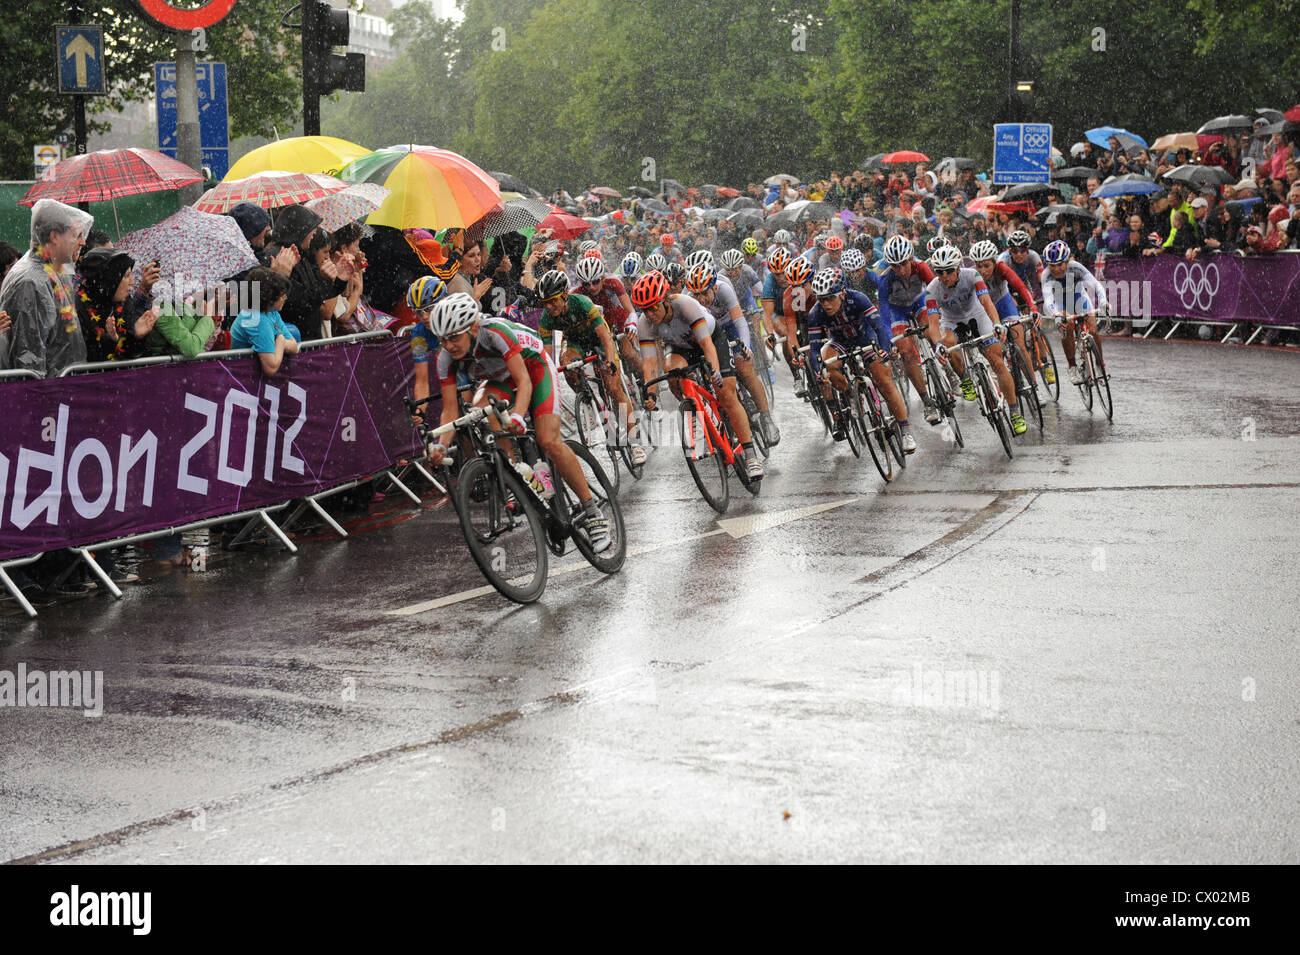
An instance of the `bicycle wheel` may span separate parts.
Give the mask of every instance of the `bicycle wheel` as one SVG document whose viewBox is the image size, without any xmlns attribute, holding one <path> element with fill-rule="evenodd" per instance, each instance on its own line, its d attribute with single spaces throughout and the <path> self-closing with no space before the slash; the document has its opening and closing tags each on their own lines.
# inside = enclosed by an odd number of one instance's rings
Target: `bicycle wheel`
<svg viewBox="0 0 1300 955">
<path fill-rule="evenodd" d="M 981 393 L 987 410 L 986 415 L 1002 444 L 1006 455 L 1010 460 L 1013 454 L 1011 442 L 1011 428 L 1008 413 L 1001 406 L 1000 395 L 993 384 L 988 369 L 981 363 L 975 363 L 974 376 L 977 390 Z"/>
<path fill-rule="evenodd" d="M 1081 374 L 1081 383 L 1077 386 L 1086 408 L 1091 411 L 1093 407 L 1093 383 L 1089 368 L 1089 358 L 1086 350 L 1080 342 L 1076 349 L 1076 362 Z"/>
<path fill-rule="evenodd" d="M 876 406 L 873 388 L 864 380 L 858 380 L 858 399 L 860 412 L 866 424 L 866 446 L 881 477 L 888 483 L 893 480 L 893 462 L 888 446 L 888 440 L 885 436 L 883 418 Z"/>
<path fill-rule="evenodd" d="M 891 375 L 893 382 L 901 397 L 906 408 L 910 405 L 909 398 L 911 390 L 911 382 L 901 361 L 890 361 Z"/>
<path fill-rule="evenodd" d="M 1113 420 L 1113 406 L 1108 374 L 1106 370 L 1098 347 L 1095 341 L 1089 338 L 1088 343 L 1088 358 L 1092 376 L 1095 382 L 1094 387 L 1098 398 L 1109 420 Z"/>
<path fill-rule="evenodd" d="M 1045 333 L 1036 327 L 1030 326 L 1029 331 L 1033 336 L 1034 345 L 1029 350 L 1038 366 L 1038 373 L 1042 378 L 1045 389 L 1050 393 L 1054 401 L 1059 401 L 1060 379 L 1055 356 L 1050 341 Z M 1055 381 L 1048 383 L 1046 372 L 1049 367 L 1052 371 Z"/>
<path fill-rule="evenodd" d="M 479 457 L 465 463 L 451 496 L 471 555 L 488 582 L 506 598 L 519 603 L 535 602 L 545 589 L 548 570 L 547 537 L 543 521 L 534 504 L 532 493 L 514 470 Z"/>
<path fill-rule="evenodd" d="M 964 442 L 958 421 L 955 415 L 955 400 L 945 385 L 946 380 L 940 373 L 932 359 L 925 362 L 925 373 L 927 384 L 933 398 L 937 402 L 941 412 L 947 420 L 947 425 L 958 448 L 964 447 Z"/>
<path fill-rule="evenodd" d="M 611 463 L 609 471 L 615 489 L 619 488 L 620 478 L 618 465 L 619 459 L 619 451 L 610 441 L 604 415 L 593 394 L 585 391 L 578 396 L 575 407 L 575 414 L 579 439 L 586 447 L 602 446 Z"/>
<path fill-rule="evenodd" d="M 1008 366 L 1010 370 L 1018 399 L 1023 408 L 1027 408 L 1036 420 L 1041 433 L 1044 426 L 1041 403 L 1037 391 L 1036 381 L 1026 368 L 1024 358 L 1019 349 L 1012 343 L 1009 348 L 1004 348 L 1004 353 L 1009 352 L 1010 360 Z"/>
<path fill-rule="evenodd" d="M 749 477 L 747 465 L 743 453 L 737 451 L 732 460 L 732 467 L 743 486 L 753 495 L 757 495 L 761 485 L 761 477 L 753 480 Z M 729 442 L 729 446 L 734 449 L 739 445 L 739 440 L 729 421 L 724 414 L 721 424 L 721 429 L 724 439 Z M 717 456 L 720 460 L 724 460 L 720 452 Z"/>
<path fill-rule="evenodd" d="M 624 372 L 622 377 L 625 390 L 630 402 L 632 411 L 631 419 L 626 424 L 626 429 L 630 431 L 634 424 L 636 431 L 636 439 L 644 449 L 647 442 L 648 427 L 640 388 L 634 376 Z M 632 438 L 630 435 L 620 444 L 619 449 L 625 466 L 634 479 L 640 480 L 644 472 L 644 464 L 636 465 L 632 459 Z"/>
<path fill-rule="evenodd" d="M 594 550 L 585 532 L 575 524 L 572 533 L 574 544 L 587 561 L 603 573 L 612 574 L 620 570 L 625 560 L 627 547 L 624 520 L 614 487 L 607 473 L 590 450 L 579 442 L 570 440 L 566 442 L 577 458 L 593 496 L 608 521 L 612 542 L 609 548 L 599 553 Z M 565 485 L 565 493 L 571 521 L 575 521 L 584 509 L 575 490 Z"/>
<path fill-rule="evenodd" d="M 716 451 L 711 451 L 703 434 L 704 425 L 701 421 L 697 426 L 699 416 L 694 399 L 686 398 L 678 406 L 681 440 L 687 465 L 701 494 L 713 509 L 719 513 L 726 513 L 729 501 L 729 477 L 723 456 Z M 702 436 L 697 447 L 696 431 Z"/>
<path fill-rule="evenodd" d="M 848 391 L 843 393 L 837 392 L 836 399 L 839 404 L 839 416 L 846 440 L 855 458 L 860 457 L 862 441 L 856 414 L 854 410 L 858 403 L 856 384 L 851 379 L 848 384 Z"/>
<path fill-rule="evenodd" d="M 902 433 L 901 426 L 896 419 L 889 417 L 886 422 L 886 434 L 889 446 L 895 460 L 900 468 L 905 468 L 907 455 L 902 446 Z"/>
</svg>

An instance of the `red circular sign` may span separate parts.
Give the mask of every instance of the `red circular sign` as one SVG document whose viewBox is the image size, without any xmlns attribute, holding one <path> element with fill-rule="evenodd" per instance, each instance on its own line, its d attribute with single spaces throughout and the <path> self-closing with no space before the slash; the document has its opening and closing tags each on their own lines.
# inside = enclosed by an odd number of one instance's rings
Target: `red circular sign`
<svg viewBox="0 0 1300 955">
<path fill-rule="evenodd" d="M 195 9 L 178 9 L 166 0 L 137 0 L 144 13 L 151 19 L 160 25 L 178 30 L 189 30 L 209 27 L 217 23 L 228 14 L 237 0 L 210 0 L 202 6 Z"/>
</svg>

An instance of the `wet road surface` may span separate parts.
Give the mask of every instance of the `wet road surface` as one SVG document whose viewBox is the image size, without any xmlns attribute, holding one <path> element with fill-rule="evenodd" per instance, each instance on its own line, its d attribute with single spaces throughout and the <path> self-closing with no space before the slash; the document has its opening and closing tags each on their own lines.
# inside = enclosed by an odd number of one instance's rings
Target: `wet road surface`
<svg viewBox="0 0 1300 955">
<path fill-rule="evenodd" d="M 358 532 L 345 541 L 309 531 L 296 558 L 271 549 L 212 554 L 207 570 L 148 578 L 118 602 L 98 595 L 44 608 L 39 620 L 0 616 L 0 670 L 102 670 L 103 716 L 52 708 L 0 708 L 0 858 L 75 862 L 778 861 L 957 862 L 1296 862 L 1300 597 L 1293 586 L 1300 503 L 1300 356 L 1285 351 L 1108 340 L 1117 420 L 1089 414 L 1069 385 L 1047 410 L 1045 434 L 1020 437 L 1011 462 L 970 405 L 959 409 L 967 448 L 956 450 L 914 413 L 920 450 L 892 486 L 825 433 L 779 371 L 777 415 L 784 434 L 756 500 L 732 481 L 732 507 L 721 521 L 698 496 L 677 450 L 659 450 L 636 485 L 624 474 L 622 494 L 631 552 L 623 573 L 605 578 L 572 554 L 556 560 L 542 602 L 522 609 L 482 590 L 450 507 L 431 495 L 419 511 L 393 495 L 351 520 Z"/>
</svg>

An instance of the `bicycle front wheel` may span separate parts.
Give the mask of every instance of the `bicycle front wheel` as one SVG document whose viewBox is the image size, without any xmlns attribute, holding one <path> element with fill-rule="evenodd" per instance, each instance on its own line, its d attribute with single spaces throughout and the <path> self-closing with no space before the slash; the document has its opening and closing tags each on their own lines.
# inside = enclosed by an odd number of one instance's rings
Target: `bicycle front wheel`
<svg viewBox="0 0 1300 955">
<path fill-rule="evenodd" d="M 606 574 L 617 573 L 624 564 L 627 546 L 624 521 L 615 488 L 606 471 L 592 452 L 579 442 L 570 440 L 566 442 L 577 458 L 591 493 L 607 520 L 612 541 L 610 547 L 601 552 L 595 551 L 584 531 L 575 525 L 572 538 L 578 550 L 591 565 Z M 569 506 L 570 520 L 574 521 L 581 514 L 583 506 L 575 490 L 565 485 L 565 493 Z"/>
<path fill-rule="evenodd" d="M 1113 406 L 1108 374 L 1106 370 L 1098 347 L 1095 341 L 1090 339 L 1088 343 L 1089 363 L 1091 367 L 1091 376 L 1094 381 L 1094 388 L 1108 420 L 1113 420 Z"/>
<path fill-rule="evenodd" d="M 888 444 L 883 417 L 877 405 L 878 399 L 868 382 L 863 380 L 858 382 L 858 402 L 861 415 L 866 424 L 866 444 L 875 465 L 882 478 L 887 482 L 893 481 L 893 462 Z"/>
<path fill-rule="evenodd" d="M 1036 327 L 1031 327 L 1030 331 L 1033 336 L 1033 346 L 1028 349 L 1036 364 L 1045 388 L 1051 394 L 1053 401 L 1059 401 L 1060 381 L 1055 356 L 1050 341 L 1045 333 Z M 1049 382 L 1046 371 L 1051 368 L 1053 381 Z"/>
<path fill-rule="evenodd" d="M 1013 342 L 1003 353 L 1009 352 L 1009 366 L 1015 387 L 1018 400 L 1022 406 L 1027 408 L 1035 419 L 1041 432 L 1044 426 L 1041 403 L 1034 378 L 1025 365 L 1025 359 Z"/>
<path fill-rule="evenodd" d="M 729 475 L 722 455 L 710 447 L 704 423 L 693 399 L 685 398 L 678 406 L 682 445 L 687 465 L 699 491 L 709 505 L 719 513 L 725 513 L 729 503 Z"/>
<path fill-rule="evenodd" d="M 857 396 L 857 385 L 850 380 L 847 393 L 837 393 L 837 400 L 840 406 L 840 421 L 846 437 L 847 442 L 855 458 L 861 456 L 861 432 L 856 409 L 859 403 Z"/>
<path fill-rule="evenodd" d="M 964 447 L 964 442 L 958 421 L 955 414 L 955 400 L 946 385 L 946 379 L 936 366 L 936 362 L 932 359 L 925 362 L 925 373 L 926 381 L 932 397 L 936 402 L 946 420 L 946 425 L 954 442 L 959 448 Z"/>
<path fill-rule="evenodd" d="M 1091 411 L 1094 403 L 1093 394 L 1093 380 L 1090 368 L 1090 358 L 1086 349 L 1080 345 L 1076 353 L 1076 361 L 1081 374 L 1081 381 L 1078 386 L 1081 397 L 1087 409 Z"/>
<path fill-rule="evenodd" d="M 986 414 L 990 424 L 997 434 L 1003 446 L 1006 456 L 1010 459 L 1013 454 L 1011 442 L 1011 428 L 1007 411 L 1001 405 L 1000 395 L 993 384 L 989 371 L 981 362 L 974 367 L 974 377 L 977 389 L 980 393 L 987 409 Z"/>
<path fill-rule="evenodd" d="M 464 463 L 452 497 L 471 555 L 488 582 L 508 599 L 520 603 L 536 602 L 545 589 L 548 571 L 547 537 L 543 521 L 533 502 L 532 493 L 513 470 L 480 457 Z"/>
</svg>

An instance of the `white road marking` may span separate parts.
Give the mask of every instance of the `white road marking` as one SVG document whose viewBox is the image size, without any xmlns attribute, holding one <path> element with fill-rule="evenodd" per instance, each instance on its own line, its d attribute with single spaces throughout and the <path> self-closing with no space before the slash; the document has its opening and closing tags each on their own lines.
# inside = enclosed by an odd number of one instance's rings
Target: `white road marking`
<svg viewBox="0 0 1300 955">
<path fill-rule="evenodd" d="M 733 538 L 737 539 L 818 513 L 834 509 L 860 501 L 861 497 L 855 497 L 836 502 L 826 503 L 740 517 L 723 519 L 717 521 L 721 529 Z"/>
</svg>

